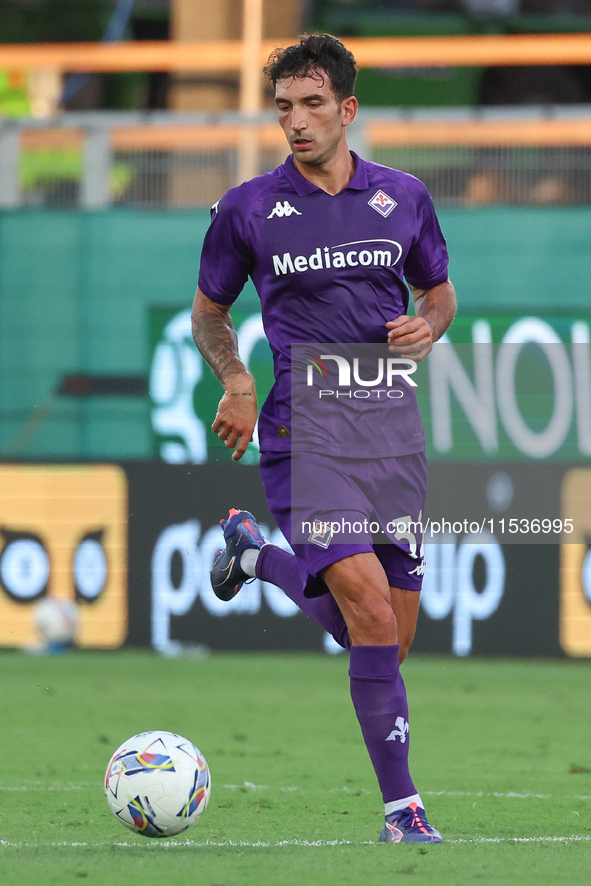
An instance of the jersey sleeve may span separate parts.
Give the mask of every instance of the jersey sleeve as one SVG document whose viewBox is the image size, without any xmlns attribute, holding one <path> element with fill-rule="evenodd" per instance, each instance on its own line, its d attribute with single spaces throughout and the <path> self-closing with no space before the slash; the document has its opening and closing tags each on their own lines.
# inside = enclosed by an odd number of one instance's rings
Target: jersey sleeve
<svg viewBox="0 0 591 886">
<path fill-rule="evenodd" d="M 449 260 L 446 243 L 438 221 L 430 194 L 422 182 L 415 180 L 417 188 L 415 198 L 417 210 L 417 234 L 407 256 L 404 266 L 404 275 L 412 287 L 419 289 L 428 289 L 447 281 L 448 277 L 448 264 Z"/>
<path fill-rule="evenodd" d="M 199 270 L 199 289 L 211 300 L 220 304 L 229 305 L 234 302 L 242 290 L 251 272 L 252 257 L 245 238 L 245 221 L 239 205 L 232 192 L 228 192 L 211 210 L 211 222 L 204 239 Z"/>
</svg>

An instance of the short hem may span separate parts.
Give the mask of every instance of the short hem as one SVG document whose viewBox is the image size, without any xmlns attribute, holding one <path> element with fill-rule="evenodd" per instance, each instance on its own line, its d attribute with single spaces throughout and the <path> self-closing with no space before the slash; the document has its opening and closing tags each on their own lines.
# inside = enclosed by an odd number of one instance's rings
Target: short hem
<svg viewBox="0 0 591 886">
<path fill-rule="evenodd" d="M 389 576 L 387 576 L 390 587 L 394 587 L 403 590 L 414 592 L 420 592 L 422 589 L 422 582 L 415 584 L 414 583 L 409 586 L 409 582 L 407 577 L 401 580 L 398 578 L 393 579 Z"/>
<path fill-rule="evenodd" d="M 353 551 L 349 545 L 347 553 L 339 554 L 336 545 L 332 550 L 328 549 L 324 555 L 320 555 L 317 561 L 312 564 L 297 551 L 296 556 L 304 565 L 311 577 L 323 580 L 319 572 L 338 562 L 359 553 L 375 553 L 384 569 L 389 586 L 413 592 L 421 592 L 423 583 L 422 579 L 412 580 L 407 576 L 389 574 L 373 546 L 360 544 Z M 318 588 L 316 584 L 310 582 L 310 591 L 313 587 L 315 592 L 308 594 L 304 588 L 304 595 L 307 599 L 323 595 L 318 593 Z M 315 568 L 312 572 L 310 567 Z M 327 586 L 325 593 L 329 590 Z"/>
<path fill-rule="evenodd" d="M 356 554 L 361 553 L 375 553 L 374 547 L 370 544 L 359 544 L 352 550 L 352 546 L 347 546 L 347 553 L 338 553 L 337 545 L 318 555 L 314 563 L 309 562 L 308 558 L 302 555 L 296 550 L 296 555 L 306 567 L 310 575 L 316 577 L 320 577 L 320 572 L 327 567 Z M 304 547 L 315 547 L 313 544 L 309 543 Z M 302 544 L 297 547 L 302 547 Z"/>
</svg>

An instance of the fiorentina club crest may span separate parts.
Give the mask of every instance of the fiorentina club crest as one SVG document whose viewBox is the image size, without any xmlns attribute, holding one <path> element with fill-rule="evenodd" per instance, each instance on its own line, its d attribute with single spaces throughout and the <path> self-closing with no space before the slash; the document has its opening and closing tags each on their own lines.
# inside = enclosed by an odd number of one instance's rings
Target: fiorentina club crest
<svg viewBox="0 0 591 886">
<path fill-rule="evenodd" d="M 378 190 L 368 203 L 371 207 L 381 214 L 383 217 L 387 217 L 396 206 L 398 205 L 397 202 L 390 197 L 381 190 Z"/>
<path fill-rule="evenodd" d="M 308 537 L 308 541 L 321 547 L 327 549 L 331 542 L 334 532 L 330 522 L 314 520 L 313 522 L 312 531 Z"/>
</svg>

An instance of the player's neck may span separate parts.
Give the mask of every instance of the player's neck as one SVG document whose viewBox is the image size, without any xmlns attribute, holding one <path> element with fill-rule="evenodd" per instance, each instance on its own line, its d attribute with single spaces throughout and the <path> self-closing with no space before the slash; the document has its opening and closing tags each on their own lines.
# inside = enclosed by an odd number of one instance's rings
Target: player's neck
<svg viewBox="0 0 591 886">
<path fill-rule="evenodd" d="M 334 196 L 347 187 L 355 172 L 355 162 L 346 143 L 343 141 L 334 157 L 325 163 L 317 166 L 301 163 L 294 158 L 294 166 L 303 177 L 329 194 Z"/>
</svg>

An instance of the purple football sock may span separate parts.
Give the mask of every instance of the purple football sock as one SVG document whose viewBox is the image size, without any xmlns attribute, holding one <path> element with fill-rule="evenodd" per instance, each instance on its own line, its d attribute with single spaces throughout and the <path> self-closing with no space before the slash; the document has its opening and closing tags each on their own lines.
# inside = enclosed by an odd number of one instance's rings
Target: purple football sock
<svg viewBox="0 0 591 886">
<path fill-rule="evenodd" d="M 330 592 L 314 598 L 307 598 L 304 593 L 306 581 L 302 575 L 295 555 L 272 544 L 268 544 L 261 548 L 255 567 L 256 576 L 281 588 L 284 592 L 306 615 L 334 637 L 337 643 L 346 649 L 350 648 L 347 626 L 334 598 Z"/>
<path fill-rule="evenodd" d="M 350 664 L 349 671 L 352 699 L 385 804 L 417 793 L 410 775 L 408 763 L 409 744 L 408 721 L 408 706 L 405 686 L 399 668 L 398 658 L 399 644 L 391 646 L 353 646 L 350 651 Z"/>
</svg>

